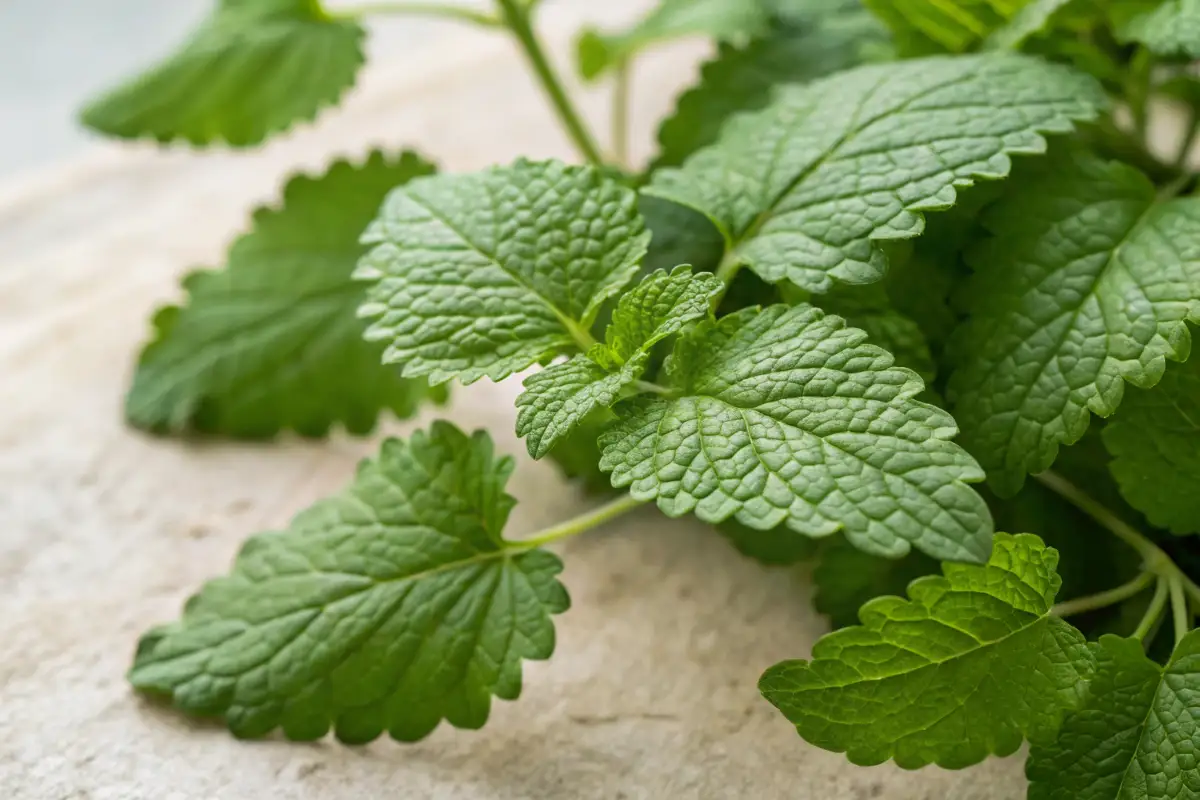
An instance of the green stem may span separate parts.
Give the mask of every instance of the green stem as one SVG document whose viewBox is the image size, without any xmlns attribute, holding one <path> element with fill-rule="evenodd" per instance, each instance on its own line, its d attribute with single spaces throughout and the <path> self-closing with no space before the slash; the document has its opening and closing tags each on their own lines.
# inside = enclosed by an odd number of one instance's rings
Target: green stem
<svg viewBox="0 0 1200 800">
<path fill-rule="evenodd" d="M 1168 583 L 1173 614 L 1173 618 L 1176 646 L 1181 642 L 1190 629 L 1191 615 L 1186 597 L 1184 592 L 1183 583 L 1180 575 L 1176 575 L 1168 579 Z"/>
<path fill-rule="evenodd" d="M 1131 526 L 1126 523 L 1104 506 L 1061 476 L 1051 471 L 1047 471 L 1034 476 L 1037 480 L 1069 501 L 1139 553 L 1143 559 L 1145 569 L 1164 579 L 1178 578 L 1181 588 L 1200 602 L 1200 588 L 1174 562 L 1168 554 Z"/>
<path fill-rule="evenodd" d="M 439 17 L 494 28 L 503 27 L 504 23 L 496 16 L 473 10 L 456 6 L 430 2 L 376 2 L 339 9 L 331 15 L 341 18 L 358 18 L 369 15 L 409 15 Z"/>
<path fill-rule="evenodd" d="M 1156 591 L 1144 616 L 1133 633 L 1133 637 L 1144 642 L 1147 636 L 1158 621 L 1166 605 L 1168 594 L 1167 580 L 1159 579 L 1156 585 Z"/>
<path fill-rule="evenodd" d="M 673 390 L 655 383 L 641 380 L 637 380 L 633 382 L 632 386 L 640 392 L 652 393 L 667 396 L 675 396 L 677 392 Z"/>
<path fill-rule="evenodd" d="M 1186 169 L 1188 158 L 1194 148 L 1197 137 L 1200 133 L 1200 109 L 1189 107 L 1187 124 L 1173 164 L 1177 169 Z"/>
<path fill-rule="evenodd" d="M 629 495 L 625 495 L 619 498 L 578 516 L 540 531 L 532 537 L 517 541 L 508 541 L 509 547 L 525 549 L 537 547 L 579 534 L 603 524 L 640 506 L 642 502 Z"/>
<path fill-rule="evenodd" d="M 631 75 L 629 61 L 623 60 L 617 65 L 615 73 L 611 115 L 612 135 L 612 146 L 614 157 L 618 165 L 624 168 L 628 168 L 629 152 L 629 116 Z"/>
<path fill-rule="evenodd" d="M 1132 59 L 1130 67 L 1130 79 L 1126 92 L 1136 131 L 1144 146 L 1149 128 L 1149 104 L 1153 66 L 1153 56 L 1147 48 L 1140 48 Z"/>
<path fill-rule="evenodd" d="M 566 131 L 582 155 L 590 162 L 598 166 L 603 165 L 603 159 L 593 138 L 568 98 L 562 85 L 547 58 L 544 50 L 530 24 L 529 5 L 519 0 L 496 0 L 501 12 L 504 24 L 508 27 L 520 45 Z"/>
<path fill-rule="evenodd" d="M 1180 193 L 1192 180 L 1192 175 L 1185 172 L 1174 179 L 1158 190 L 1156 198 L 1158 202 L 1165 202 L 1172 199 Z"/>
<path fill-rule="evenodd" d="M 1092 595 L 1078 598 L 1056 604 L 1051 612 L 1062 617 L 1107 607 L 1123 601 L 1136 595 L 1153 584 L 1156 578 L 1154 573 L 1147 571 L 1142 571 L 1132 580 L 1118 587 Z"/>
</svg>

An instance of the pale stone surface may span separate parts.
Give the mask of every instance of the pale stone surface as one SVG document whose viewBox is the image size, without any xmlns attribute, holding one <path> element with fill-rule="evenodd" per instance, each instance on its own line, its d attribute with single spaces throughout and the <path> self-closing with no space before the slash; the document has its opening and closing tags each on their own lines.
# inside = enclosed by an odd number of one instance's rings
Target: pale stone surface
<svg viewBox="0 0 1200 800">
<path fill-rule="evenodd" d="M 558 619 L 559 643 L 553 660 L 526 665 L 524 697 L 496 705 L 484 731 L 466 732 L 443 727 L 414 747 L 385 741 L 352 750 L 333 743 L 236 742 L 217 726 L 193 723 L 133 696 L 122 679 L 137 636 L 146 627 L 175 616 L 183 599 L 204 579 L 225 570 L 242 537 L 257 530 L 281 526 L 300 507 L 347 482 L 355 461 L 378 441 L 283 442 L 269 446 L 182 443 L 145 437 L 122 427 L 119 404 L 151 307 L 176 295 L 176 277 L 194 264 L 214 264 L 251 205 L 269 200 L 287 171 L 318 168 L 332 153 L 358 155 L 375 143 L 414 145 L 452 169 L 470 169 L 523 154 L 571 156 L 507 44 L 472 33 L 433 56 L 397 58 L 371 72 L 346 109 L 258 153 L 239 155 L 124 148 L 21 187 L 0 188 L 0 715 L 0 797 L 27 800 L 286 800 L 596 798 L 1000 799 L 1024 794 L 1019 760 L 995 761 L 965 773 L 852 768 L 841 756 L 809 748 L 756 692 L 757 674 L 780 658 L 805 656 L 826 625 L 809 608 L 807 584 L 785 572 L 765 572 L 692 521 L 668 521 L 650 509 L 562 546 L 573 609 Z M 502 450 L 523 457 L 511 488 L 519 500 L 512 527 L 527 532 L 576 512 L 587 502 L 548 465 L 531 463 L 512 434 L 514 384 L 459 391 L 447 415 L 466 428 L 489 427 Z M 690 75 L 697 51 L 684 47 L 647 60 L 640 68 L 637 141 L 649 141 L 651 123 Z M 618 20 L 640 3 L 612 0 L 592 13 Z M 560 12 L 554 41 L 565 44 L 570 14 Z M 604 96 L 591 95 L 588 110 L 602 118 Z M 407 425 L 387 424 L 385 432 L 405 432 L 428 418 Z"/>
</svg>

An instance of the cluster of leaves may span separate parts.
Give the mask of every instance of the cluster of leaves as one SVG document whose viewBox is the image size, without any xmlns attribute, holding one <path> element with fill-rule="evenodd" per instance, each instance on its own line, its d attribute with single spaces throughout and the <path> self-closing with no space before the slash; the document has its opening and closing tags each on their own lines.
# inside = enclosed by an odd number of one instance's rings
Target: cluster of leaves
<svg viewBox="0 0 1200 800">
<path fill-rule="evenodd" d="M 496 458 L 489 436 L 438 422 L 363 463 L 350 488 L 299 515 L 287 530 L 249 539 L 229 575 L 205 585 L 178 621 L 143 636 L 130 679 L 191 713 L 223 716 L 237 736 L 258 736 L 280 727 L 289 738 L 420 739 L 441 722 L 472 729 L 485 723 L 492 699 L 519 695 L 522 661 L 552 655 L 555 616 L 569 606 L 558 559 L 543 547 L 646 503 L 715 525 L 741 552 L 774 566 L 815 561 L 816 604 L 837 630 L 817 642 L 810 658 L 768 668 L 760 689 L 808 741 L 861 763 L 962 768 L 1029 743 L 1030 798 L 1183 798 L 1200 796 L 1200 586 L 1200 359 L 1189 359 L 1192 324 L 1200 324 L 1200 203 L 1185 161 L 1200 118 L 1189 59 L 1200 56 L 1200 4 L 1182 0 L 665 0 L 630 31 L 582 33 L 577 64 L 584 79 L 616 74 L 619 93 L 640 50 L 683 35 L 710 35 L 718 49 L 658 131 L 659 152 L 645 170 L 524 160 L 470 174 L 441 174 L 414 153 L 378 154 L 288 182 L 279 208 L 259 210 L 222 269 L 188 276 L 186 302 L 159 311 L 127 399 L 128 420 L 144 429 L 247 437 L 371 430 L 381 410 L 408 417 L 454 382 L 498 381 L 533 368 L 516 403 L 516 430 L 533 458 L 551 457 L 609 502 L 528 539 L 505 539 L 511 458 Z M 226 0 L 175 56 L 90 106 L 83 120 L 112 135 L 249 146 L 335 102 L 363 60 L 358 17 L 329 15 L 312 0 Z M 446 9 L 446 13 L 514 33 L 585 156 L 596 150 L 547 63 L 531 25 L 535 2 L 498 0 L 496 16 Z M 1191 120 L 1178 159 L 1153 152 L 1144 135 L 1161 101 L 1187 101 Z"/>
</svg>

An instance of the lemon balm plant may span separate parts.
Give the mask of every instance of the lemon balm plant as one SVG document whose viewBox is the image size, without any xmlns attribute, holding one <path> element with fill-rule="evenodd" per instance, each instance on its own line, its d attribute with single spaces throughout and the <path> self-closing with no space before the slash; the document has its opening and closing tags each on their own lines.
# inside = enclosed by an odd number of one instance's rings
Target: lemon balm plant
<svg viewBox="0 0 1200 800">
<path fill-rule="evenodd" d="M 801 659 L 765 667 L 759 688 L 806 740 L 863 764 L 963 768 L 1028 744 L 1030 798 L 1200 798 L 1200 546 L 1200 358 L 1190 358 L 1191 324 L 1200 323 L 1200 204 L 1187 158 L 1200 127 L 1200 3 L 1166 0 L 665 0 L 630 31 L 585 31 L 578 39 L 578 70 L 613 87 L 613 130 L 606 148 L 578 114 L 535 31 L 535 0 L 497 0 L 491 13 L 427 3 L 385 3 L 334 13 L 309 0 L 224 0 L 176 54 L 88 106 L 84 123 L 113 136 L 250 147 L 337 102 L 363 64 L 364 21 L 375 13 L 447 16 L 513 37 L 578 151 L 580 164 L 522 160 L 470 174 L 440 174 L 423 157 L 397 149 L 289 180 L 278 205 L 258 211 L 221 268 L 187 276 L 183 303 L 158 311 L 126 401 L 130 423 L 152 431 L 250 437 L 370 432 L 381 412 L 404 416 L 444 398 L 447 384 L 503 380 L 530 369 L 513 416 L 532 458 L 552 458 L 599 495 L 594 510 L 523 539 L 505 536 L 512 458 L 496 456 L 489 435 L 438 422 L 364 461 L 346 489 L 298 515 L 287 530 L 251 537 L 228 574 L 203 586 L 176 622 L 148 631 L 138 646 L 129 680 L 192 714 L 222 716 L 236 735 L 416 741 L 444 721 L 463 729 L 485 725 L 493 697 L 516 699 L 524 660 L 550 658 L 567 595 L 551 545 L 646 505 L 716 525 L 741 551 L 770 565 L 812 560 L 817 606 L 836 628 Z M 716 50 L 659 130 L 657 155 L 644 170 L 626 163 L 626 108 L 639 52 L 684 34 L 712 37 Z M 1180 143 L 1168 153 L 1147 144 L 1157 114 L 1184 119 Z"/>
</svg>

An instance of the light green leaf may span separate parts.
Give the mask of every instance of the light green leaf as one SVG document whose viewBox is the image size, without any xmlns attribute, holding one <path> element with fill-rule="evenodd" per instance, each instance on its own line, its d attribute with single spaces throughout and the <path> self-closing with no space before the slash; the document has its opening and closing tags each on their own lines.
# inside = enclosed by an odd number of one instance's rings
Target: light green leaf
<svg viewBox="0 0 1200 800">
<path fill-rule="evenodd" d="M 702 66 L 699 83 L 680 96 L 673 114 L 662 123 L 658 133 L 660 151 L 653 169 L 679 165 L 694 152 L 715 142 L 724 123 L 737 112 L 761 109 L 769 103 L 774 87 L 788 83 L 801 83 L 862 63 L 873 48 L 883 50 L 886 40 L 882 28 L 859 4 L 836 3 L 826 13 L 806 15 L 793 24 L 776 25 L 771 33 L 742 46 L 725 43 L 720 44 L 717 56 Z"/>
<path fill-rule="evenodd" d="M 870 600 L 881 596 L 903 596 L 910 583 L 918 578 L 938 573 L 938 561 L 915 551 L 902 558 L 890 559 L 873 556 L 853 546 L 842 537 L 837 537 L 822 549 L 812 576 L 815 592 L 813 603 L 817 611 L 828 616 L 834 629 L 855 625 L 859 622 L 859 609 Z"/>
<path fill-rule="evenodd" d="M 1125 499 L 1144 514 L 1153 525 L 1180 534 L 1200 532 L 1200 436 L 1200 357 L 1193 357 L 1185 364 L 1168 369 L 1159 384 L 1149 391 L 1134 390 L 1126 395 L 1120 413 L 1103 430 L 1104 445 L 1113 456 L 1110 468 Z"/>
<path fill-rule="evenodd" d="M 722 230 L 731 251 L 725 257 L 747 265 L 769 282 L 786 279 L 811 292 L 827 292 L 835 282 L 868 283 L 881 279 L 888 268 L 879 241 L 916 237 L 925 227 L 922 212 L 947 208 L 955 202 L 957 190 L 979 178 L 1003 178 L 1010 170 L 1009 153 L 1040 153 L 1045 145 L 1041 133 L 1069 131 L 1072 120 L 1091 118 L 1106 101 L 1100 88 L 1089 76 L 1014 53 L 954 58 L 940 57 L 856 68 L 807 85 L 780 89 L 773 104 L 761 112 L 739 115 L 726 125 L 717 144 L 691 156 L 681 169 L 659 170 L 646 191 L 702 211 Z"/>
<path fill-rule="evenodd" d="M 985 41 L 985 47 L 993 49 L 1018 49 L 1029 37 L 1046 29 L 1057 12 L 1067 6 L 1071 0 L 1029 0 L 1005 24 L 992 31 Z"/>
<path fill-rule="evenodd" d="M 966 484 L 984 477 L 973 460 L 950 440 L 957 430 L 947 412 L 911 399 L 924 387 L 914 372 L 894 367 L 891 355 L 865 343 L 866 335 L 810 306 L 747 308 L 715 323 L 704 323 L 678 341 L 667 371 L 677 397 L 639 398 L 616 406 L 619 421 L 601 437 L 602 469 L 611 472 L 614 487 L 628 486 L 634 498 L 655 501 L 669 517 L 694 512 L 701 520 L 715 524 L 730 518 L 762 531 L 785 523 L 798 532 L 819 538 L 843 529 L 855 546 L 880 555 L 900 556 L 913 546 L 938 558 L 984 561 L 990 547 L 991 519 L 983 500 Z"/>
<path fill-rule="evenodd" d="M 1114 28 L 1118 39 L 1125 42 L 1139 42 L 1159 55 L 1192 58 L 1200 58 L 1200 0 L 1117 0 L 1110 9 L 1114 22 Z"/>
<path fill-rule="evenodd" d="M 300 121 L 310 120 L 324 107 L 335 103 L 353 83 L 364 60 L 362 49 L 363 30 L 356 22 L 327 15 L 316 0 L 222 0 L 215 11 L 177 52 L 146 72 L 97 99 L 82 112 L 82 123 L 103 133 L 126 138 L 151 137 L 162 142 L 183 139 L 199 146 L 222 140 L 233 146 L 250 146 Z"/>
<path fill-rule="evenodd" d="M 947 768 L 963 768 L 989 756 L 1015 753 L 1024 738 L 1037 742 L 1052 739 L 1065 711 L 1079 706 L 1094 664 L 1081 633 L 1049 613 L 1060 582 L 1055 572 L 1058 554 L 1032 535 L 997 534 L 991 560 L 984 566 L 944 564 L 944 576 L 921 578 L 909 586 L 909 599 L 880 597 L 861 608 L 862 626 L 841 629 L 818 640 L 809 661 L 786 661 L 769 668 L 760 680 L 760 690 L 795 725 L 802 738 L 825 749 L 844 753 L 854 764 L 873 765 L 893 758 L 899 766 L 911 769 L 934 763 Z"/>
<path fill-rule="evenodd" d="M 365 295 L 364 288 L 350 279 L 356 262 L 365 250 L 357 240 L 389 189 L 432 171 L 434 167 L 409 152 L 391 160 L 376 151 L 361 166 L 338 161 L 321 177 L 294 176 L 284 188 L 281 207 L 256 211 L 252 230 L 233 243 L 223 270 L 193 273 L 183 283 L 189 294 L 183 307 L 166 307 L 155 318 L 156 335 L 141 356 L 126 403 L 126 415 L 134 426 L 161 431 L 195 430 L 249 437 L 270 436 L 285 428 L 316 437 L 339 421 L 352 433 L 368 433 L 382 409 L 409 417 L 431 393 L 425 382 L 402 379 L 398 369 L 380 366 L 381 346 L 362 341 L 365 324 L 355 319 L 355 310 Z"/>
<path fill-rule="evenodd" d="M 517 435 L 525 439 L 530 456 L 540 459 L 583 422 L 587 416 L 598 409 L 611 407 L 618 399 L 622 390 L 636 381 L 645 369 L 649 357 L 643 353 L 610 371 L 585 355 L 577 355 L 565 363 L 550 366 L 526 378 L 523 384 L 525 390 L 517 399 L 518 416 L 516 426 Z"/>
<path fill-rule="evenodd" d="M 995 491 L 1006 496 L 1021 488 L 1025 475 L 1049 469 L 1061 445 L 1078 441 L 1088 426 L 1090 413 L 1108 416 L 1118 408 L 1126 381 L 1145 389 L 1159 382 L 1167 359 L 1182 360 L 1188 355 L 1191 340 L 1184 320 L 1200 321 L 1200 199 L 1190 198 L 1157 203 L 1152 183 L 1134 169 L 1073 151 L 1031 164 L 1013 183 L 1010 193 L 988 211 L 983 221 L 993 236 L 969 258 L 977 272 L 965 296 L 971 316 L 955 338 L 957 368 L 948 386 L 965 445 L 981 462 Z"/>
<path fill-rule="evenodd" d="M 367 332 L 368 340 L 387 342 L 384 361 L 401 364 L 406 377 L 428 376 L 434 384 L 456 378 L 467 384 L 484 377 L 495 380 L 591 343 L 588 330 L 604 302 L 622 289 L 637 271 L 649 238 L 637 208 L 637 195 L 593 168 L 520 160 L 513 165 L 464 175 L 430 177 L 393 191 L 362 239 L 374 247 L 360 262 L 355 278 L 375 281 L 359 314 L 375 318 Z"/>
<path fill-rule="evenodd" d="M 744 38 L 764 32 L 770 20 L 768 4 L 762 0 L 660 0 L 659 4 L 642 19 L 626 31 L 608 34 L 592 29 L 585 29 L 577 44 L 577 63 L 580 74 L 587 80 L 594 80 L 615 66 L 630 59 L 643 50 L 658 43 L 688 36 L 709 36 L 723 40 Z"/>
<path fill-rule="evenodd" d="M 364 461 L 351 487 L 301 513 L 286 531 L 262 534 L 247 541 L 229 576 L 212 581 L 186 605 L 181 621 L 152 631 L 143 639 L 129 677 L 136 689 L 169 695 L 177 707 L 191 714 L 223 716 L 235 735 L 255 738 L 281 726 L 288 739 L 318 739 L 332 727 L 343 742 L 367 742 L 386 731 L 400 741 L 414 741 L 430 733 L 443 718 L 458 728 L 481 728 L 489 714 L 492 696 L 515 700 L 521 689 L 521 659 L 546 659 L 554 650 L 555 634 L 550 616 L 567 610 L 569 597 L 556 578 L 562 563 L 551 553 L 506 542 L 500 534 L 515 501 L 502 491 L 514 465 L 510 457 L 496 459 L 485 433 L 468 437 L 448 423 L 436 422 L 428 434 L 417 432 L 409 442 L 388 439 L 377 459 Z"/>
<path fill-rule="evenodd" d="M 693 275 L 689 266 L 681 265 L 669 273 L 657 270 L 620 298 L 606 333 L 606 343 L 593 346 L 586 355 L 577 355 L 565 363 L 551 366 L 524 380 L 525 391 L 517 399 L 517 435 L 526 438 L 530 455 L 540 459 L 596 409 L 612 407 L 622 391 L 640 378 L 648 365 L 652 346 L 682 330 L 686 325 L 709 316 L 712 300 L 723 290 L 722 282 L 709 273 Z"/>
<path fill-rule="evenodd" d="M 606 357 L 618 363 L 623 363 L 636 354 L 646 352 L 655 344 L 682 330 L 687 324 L 709 317 L 711 304 L 724 288 L 722 282 L 709 272 L 693 275 L 690 266 L 680 265 L 670 272 L 658 271 L 650 275 L 621 297 L 606 333 Z"/>
<path fill-rule="evenodd" d="M 1193 631 L 1177 646 L 1165 670 L 1145 656 L 1141 641 L 1107 635 L 1091 646 L 1098 665 L 1083 707 L 1066 718 L 1055 743 L 1032 747 L 1025 771 L 1030 781 L 1029 800 L 1181 800 L 1200 796 L 1200 763 L 1196 747 L 1200 739 L 1200 631 Z"/>
</svg>

